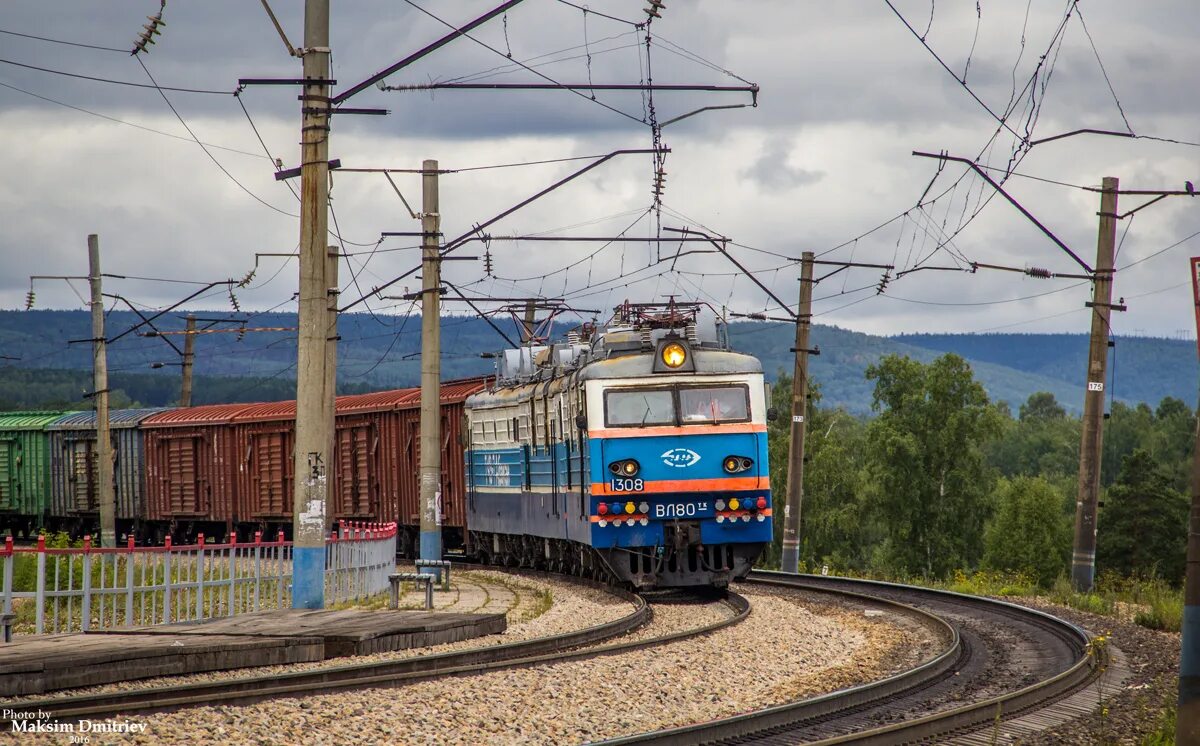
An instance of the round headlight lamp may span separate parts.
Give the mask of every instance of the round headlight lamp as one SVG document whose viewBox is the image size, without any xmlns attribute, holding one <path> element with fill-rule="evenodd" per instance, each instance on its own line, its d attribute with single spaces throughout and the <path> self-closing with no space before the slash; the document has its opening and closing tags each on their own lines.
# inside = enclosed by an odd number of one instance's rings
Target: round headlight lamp
<svg viewBox="0 0 1200 746">
<path fill-rule="evenodd" d="M 661 353 L 661 360 L 668 368 L 678 368 L 686 362 L 687 356 L 687 352 L 683 345 L 676 343 L 670 343 L 663 347 Z"/>
</svg>

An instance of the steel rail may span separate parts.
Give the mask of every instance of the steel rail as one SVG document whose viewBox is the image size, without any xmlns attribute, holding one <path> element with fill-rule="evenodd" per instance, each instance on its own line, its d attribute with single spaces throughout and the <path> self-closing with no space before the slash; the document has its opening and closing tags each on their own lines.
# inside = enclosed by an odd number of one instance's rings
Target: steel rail
<svg viewBox="0 0 1200 746">
<path fill-rule="evenodd" d="M 436 677 L 472 675 L 501 669 L 576 660 L 654 647 L 689 637 L 704 635 L 742 621 L 750 612 L 749 602 L 733 593 L 725 600 L 734 613 L 728 618 L 700 627 L 650 639 L 588 647 L 633 631 L 650 623 L 654 613 L 645 599 L 633 593 L 576 579 L 581 584 L 601 587 L 635 604 L 634 611 L 622 618 L 577 631 L 524 641 L 390 661 L 349 665 L 289 673 L 147 689 L 138 689 L 10 703 L 12 707 L 35 708 L 50 713 L 50 720 L 64 720 L 167 711 L 207 705 L 243 705 L 284 696 L 307 696 L 359 688 L 399 686 Z"/>
<path fill-rule="evenodd" d="M 754 571 L 749 578 L 751 583 L 856 597 L 876 603 L 894 604 L 935 618 L 953 629 L 954 647 L 917 667 L 874 682 L 731 717 L 688 726 L 637 734 L 602 742 L 606 744 L 685 744 L 748 741 L 758 738 L 786 734 L 789 729 L 823 722 L 917 693 L 941 679 L 957 675 L 960 663 L 966 656 L 958 630 L 940 618 L 900 602 L 871 595 L 872 590 L 929 597 L 964 605 L 987 608 L 992 612 L 1026 621 L 1067 643 L 1077 657 L 1070 666 L 1054 676 L 1015 691 L 945 711 L 855 733 L 808 742 L 822 744 L 891 744 L 921 741 L 975 729 L 1056 700 L 1094 680 L 1103 651 L 1091 649 L 1089 634 L 1076 626 L 1049 614 L 1008 603 L 946 591 L 875 581 Z M 859 586 L 861 593 L 833 587 L 837 584 Z"/>
</svg>

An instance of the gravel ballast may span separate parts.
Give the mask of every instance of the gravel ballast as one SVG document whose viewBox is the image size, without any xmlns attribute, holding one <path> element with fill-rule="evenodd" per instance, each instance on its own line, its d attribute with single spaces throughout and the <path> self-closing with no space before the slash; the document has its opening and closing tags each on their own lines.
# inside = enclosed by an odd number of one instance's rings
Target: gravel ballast
<svg viewBox="0 0 1200 746">
<path fill-rule="evenodd" d="M 404 687 L 355 691 L 297 699 L 282 699 L 241 708 L 202 708 L 148 716 L 146 734 L 122 736 L 123 740 L 142 743 L 190 741 L 202 738 L 232 743 L 364 743 L 549 744 L 578 743 L 728 716 L 874 679 L 912 664 L 913 651 L 929 645 L 911 625 L 897 625 L 890 614 L 867 616 L 860 610 L 820 606 L 786 594 L 742 591 L 754 607 L 748 619 L 731 628 L 643 651 L 412 684 Z M 637 636 L 657 636 L 706 624 L 730 613 L 722 603 L 656 605 L 654 622 Z"/>
</svg>

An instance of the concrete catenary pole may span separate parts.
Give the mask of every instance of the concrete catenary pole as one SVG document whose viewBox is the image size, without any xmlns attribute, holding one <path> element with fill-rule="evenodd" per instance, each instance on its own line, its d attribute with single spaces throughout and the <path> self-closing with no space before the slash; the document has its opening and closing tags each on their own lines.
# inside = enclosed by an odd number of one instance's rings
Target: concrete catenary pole
<svg viewBox="0 0 1200 746">
<path fill-rule="evenodd" d="M 814 262 L 815 256 L 813 252 L 804 252 L 802 256 L 799 301 L 795 333 L 791 423 L 782 548 L 781 569 L 785 572 L 798 573 L 801 517 L 803 494 L 804 442 L 806 429 L 808 386 L 808 361 Z"/>
<path fill-rule="evenodd" d="M 1093 588 L 1097 522 L 1097 511 L 1100 480 L 1105 387 L 1112 306 L 1111 301 L 1116 230 L 1118 178 L 1106 176 L 1103 180 L 1096 263 L 1093 285 L 1092 316 L 1082 430 L 1072 566 L 1072 583 L 1077 590 L 1089 591 Z"/>
<path fill-rule="evenodd" d="M 522 327 L 521 340 L 523 344 L 532 344 L 532 340 L 535 328 L 535 317 L 536 313 L 534 300 L 526 300 Z"/>
<path fill-rule="evenodd" d="M 186 332 L 184 340 L 184 349 L 182 359 L 182 378 L 180 400 L 180 407 L 191 407 L 193 384 L 193 370 L 196 322 L 195 314 L 188 314 L 186 318 Z"/>
<path fill-rule="evenodd" d="M 328 451 L 331 440 L 328 399 L 332 397 L 326 374 L 328 323 L 328 283 L 326 279 L 328 211 L 328 156 L 329 122 L 328 106 L 329 34 L 329 0 L 306 0 L 303 57 L 304 86 L 302 100 L 301 208 L 299 260 L 299 332 L 297 358 L 297 395 L 296 442 L 294 454 L 293 582 L 293 608 L 323 608 L 324 586 Z"/>
<path fill-rule="evenodd" d="M 422 166 L 422 297 L 421 405 L 419 482 L 421 503 L 420 558 L 427 560 L 442 560 L 441 468 L 440 361 L 440 286 L 438 164 L 437 160 L 424 160 Z"/>
<path fill-rule="evenodd" d="M 116 508 L 113 472 L 114 464 L 109 421 L 109 399 L 103 298 L 98 235 L 92 233 L 88 236 L 89 280 L 91 295 L 92 338 L 93 342 L 94 405 L 96 412 L 96 454 L 97 496 L 101 529 L 101 547 L 116 547 Z"/>
<path fill-rule="evenodd" d="M 340 253 L 337 246 L 328 246 L 327 251 L 326 278 L 328 285 L 328 330 L 326 348 L 326 388 L 328 392 L 326 416 L 330 435 L 329 449 L 331 476 L 329 482 L 329 498 L 333 504 L 326 512 L 326 531 L 331 527 L 334 515 L 337 511 L 335 507 L 337 498 L 334 489 L 334 478 L 337 474 L 338 464 L 335 456 L 337 439 L 336 428 L 336 369 L 337 349 L 339 338 L 337 328 L 337 312 L 339 297 L 339 266 Z"/>
<path fill-rule="evenodd" d="M 1191 499 L 1187 546 L 1187 567 L 1184 594 L 1181 655 L 1179 669 L 1177 722 L 1175 743 L 1179 746 L 1200 744 L 1200 417 L 1198 417 L 1194 438 L 1190 485 Z M 1190 261 L 1198 340 L 1200 346 L 1200 258 L 1192 258 Z"/>
</svg>

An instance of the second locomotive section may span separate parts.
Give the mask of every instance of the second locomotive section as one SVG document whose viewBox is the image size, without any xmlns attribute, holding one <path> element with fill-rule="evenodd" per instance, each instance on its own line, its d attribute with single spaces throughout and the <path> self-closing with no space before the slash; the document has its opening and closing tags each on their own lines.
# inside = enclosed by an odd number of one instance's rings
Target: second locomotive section
<svg viewBox="0 0 1200 746">
<path fill-rule="evenodd" d="M 474 395 L 467 400 L 467 507 L 473 552 L 495 561 L 587 570 L 597 567 L 636 587 L 721 586 L 747 573 L 772 536 L 772 506 L 767 463 L 766 406 L 761 365 L 755 358 L 730 351 L 716 336 L 702 341 L 697 334 L 694 314 L 680 319 L 677 307 L 663 315 L 633 314 L 585 344 L 509 351 L 497 388 Z"/>
</svg>

